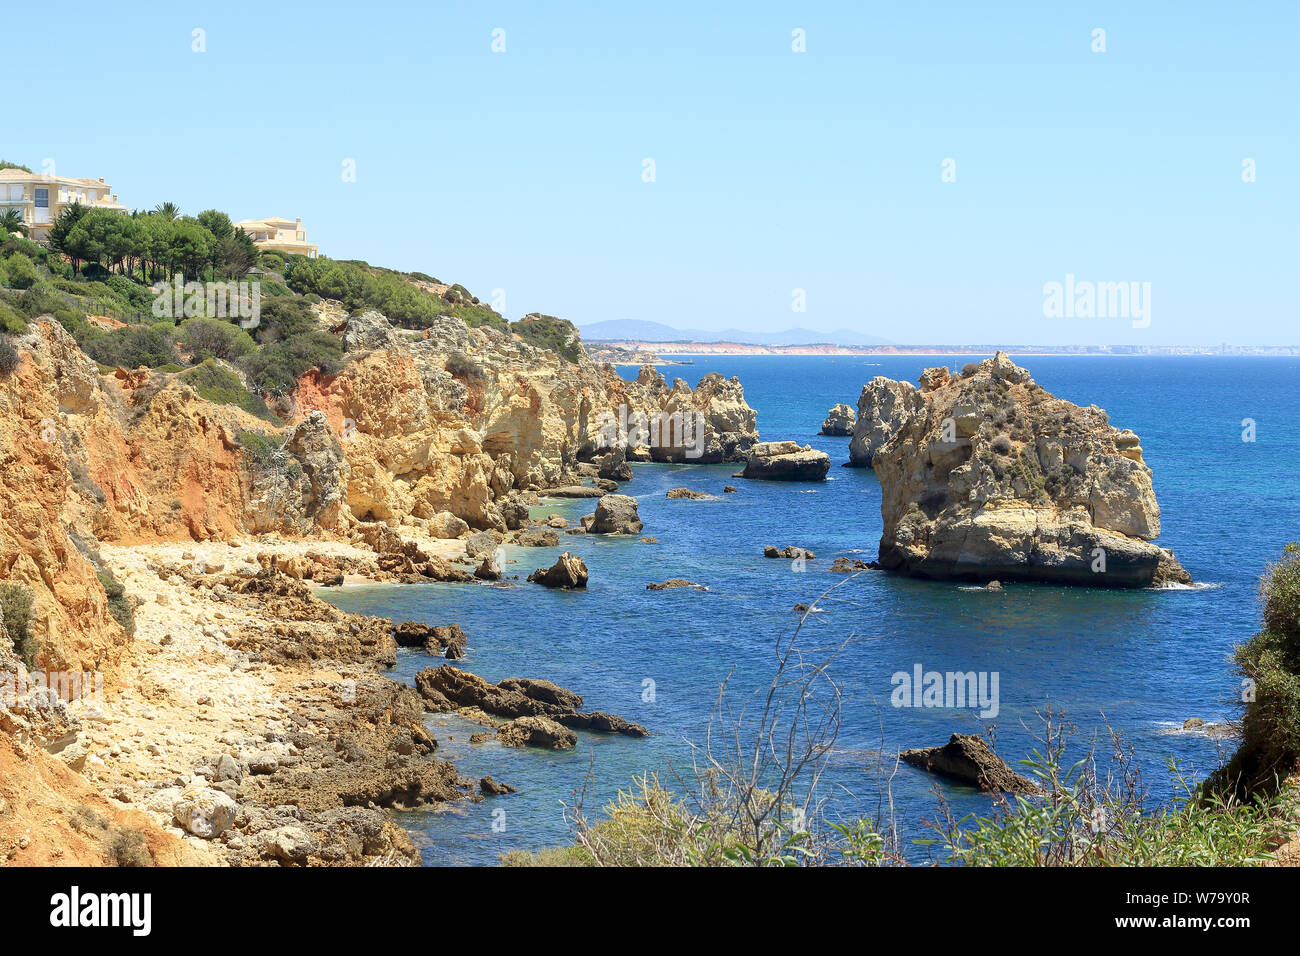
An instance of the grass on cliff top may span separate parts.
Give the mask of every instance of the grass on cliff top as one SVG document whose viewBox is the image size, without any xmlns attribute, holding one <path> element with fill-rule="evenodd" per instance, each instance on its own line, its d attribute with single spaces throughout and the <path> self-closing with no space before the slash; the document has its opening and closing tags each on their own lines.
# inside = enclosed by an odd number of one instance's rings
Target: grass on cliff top
<svg viewBox="0 0 1300 956">
<path fill-rule="evenodd" d="M 207 359 L 200 364 L 181 373 L 180 380 L 195 389 L 202 398 L 213 403 L 234 405 L 255 416 L 274 424 L 280 424 L 279 420 L 269 409 L 263 399 L 248 390 L 234 371 L 219 365 L 212 359 Z"/>
</svg>

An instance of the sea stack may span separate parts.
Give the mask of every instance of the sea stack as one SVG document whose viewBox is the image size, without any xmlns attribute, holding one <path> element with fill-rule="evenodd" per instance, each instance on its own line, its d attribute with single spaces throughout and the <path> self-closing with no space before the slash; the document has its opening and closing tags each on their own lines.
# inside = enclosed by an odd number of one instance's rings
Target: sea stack
<svg viewBox="0 0 1300 956">
<path fill-rule="evenodd" d="M 958 581 L 1023 580 L 1101 587 L 1141 587 L 1192 583 L 1172 553 L 1151 543 L 1160 533 L 1160 511 L 1137 435 L 1111 426 L 1105 411 L 1095 405 L 1083 408 L 1049 394 L 1000 350 L 993 358 L 966 366 L 958 377 L 941 367 L 924 372 L 919 389 L 877 378 L 870 386 L 874 407 L 887 411 L 877 420 L 893 422 L 891 434 L 870 453 L 881 486 L 883 529 L 878 561 L 885 569 L 920 577 Z"/>
</svg>

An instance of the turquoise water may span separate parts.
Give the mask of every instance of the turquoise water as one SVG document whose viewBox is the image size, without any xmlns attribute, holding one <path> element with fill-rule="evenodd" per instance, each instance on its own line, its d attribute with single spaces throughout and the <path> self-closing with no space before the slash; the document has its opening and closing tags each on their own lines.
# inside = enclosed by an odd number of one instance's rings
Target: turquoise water
<svg viewBox="0 0 1300 956">
<path fill-rule="evenodd" d="M 566 843 L 561 807 L 591 774 L 589 806 L 606 800 L 638 774 L 688 766 L 691 742 L 701 743 L 719 683 L 733 668 L 732 688 L 747 693 L 767 684 L 776 634 L 794 620 L 790 610 L 845 579 L 826 570 L 837 553 L 874 557 L 880 533 L 879 489 L 872 471 L 841 468 L 849 440 L 815 434 L 831 403 L 855 403 L 862 384 L 876 374 L 914 380 L 927 365 L 963 366 L 970 357 L 719 357 L 661 371 L 696 381 L 710 370 L 741 377 L 764 439 L 798 439 L 831 453 L 830 480 L 813 486 L 732 480 L 736 466 L 638 465 L 626 491 L 638 497 L 646 532 L 661 543 L 562 535 L 561 547 L 582 555 L 592 574 L 587 592 L 554 592 L 522 581 L 528 570 L 551 563 L 558 549 L 508 549 L 515 586 L 450 585 L 374 586 L 330 594 L 342 608 L 395 618 L 461 624 L 470 639 L 464 667 L 495 681 L 511 675 L 548 678 L 583 695 L 588 706 L 645 724 L 655 735 L 645 740 L 582 734 L 576 751 L 556 753 L 467 744 L 474 727 L 456 717 L 430 717 L 442 754 L 473 778 L 487 774 L 518 787 L 519 794 L 446 809 L 402 814 L 431 865 L 495 862 L 501 851 Z M 954 731 L 977 732 L 986 725 L 973 710 L 892 708 L 890 676 L 920 663 L 926 670 L 999 673 L 998 750 L 1012 765 L 1031 748 L 1037 708 L 1062 707 L 1086 735 L 1108 723 L 1126 734 L 1158 795 L 1169 755 L 1201 775 L 1215 765 L 1220 745 L 1203 737 L 1166 733 L 1187 718 L 1230 719 L 1237 690 L 1227 660 L 1230 648 L 1257 628 L 1257 577 L 1287 541 L 1300 539 L 1300 495 L 1296 495 L 1300 363 L 1298 359 L 1033 357 L 1023 361 L 1041 385 L 1058 396 L 1108 409 L 1112 423 L 1139 433 L 1163 511 L 1162 545 L 1173 549 L 1202 590 L 1110 592 L 1017 584 L 998 594 L 865 572 L 840 588 L 804 631 L 804 641 L 824 646 L 857 635 L 833 670 L 850 695 L 828 782 L 842 809 L 875 809 L 877 753 L 941 743 Z M 903 767 L 892 785 L 899 816 L 919 838 L 918 822 L 934 811 L 933 778 Z M 765 544 L 808 546 L 819 556 L 802 573 L 760 554 Z M 943 785 L 958 811 L 988 809 L 990 800 L 971 790 Z M 645 591 L 645 584 L 674 576 L 701 582 L 710 590 Z M 404 650 L 395 675 L 401 680 L 438 661 Z M 592 509 L 589 502 L 557 502 L 533 510 L 576 518 Z M 716 501 L 667 500 L 663 492 L 678 485 L 719 495 Z M 1257 442 L 1242 442 L 1244 418 L 1256 421 Z M 646 680 L 654 681 L 653 701 L 642 699 Z M 729 482 L 741 493 L 721 496 Z"/>
</svg>

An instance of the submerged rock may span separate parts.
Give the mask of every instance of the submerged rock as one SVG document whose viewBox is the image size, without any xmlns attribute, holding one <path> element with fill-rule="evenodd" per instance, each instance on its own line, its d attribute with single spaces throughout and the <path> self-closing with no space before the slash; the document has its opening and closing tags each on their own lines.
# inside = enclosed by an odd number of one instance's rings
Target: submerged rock
<svg viewBox="0 0 1300 956">
<path fill-rule="evenodd" d="M 821 434 L 829 436 L 848 436 L 853 434 L 856 419 L 856 415 L 853 408 L 847 404 L 839 403 L 831 407 L 826 418 L 821 425 Z"/>
<path fill-rule="evenodd" d="M 667 491 L 665 497 L 669 499 L 681 499 L 700 500 L 712 498 L 708 493 L 695 491 L 685 488 L 674 488 Z"/>
<path fill-rule="evenodd" d="M 700 588 L 704 586 L 688 580 L 675 578 L 658 583 L 646 584 L 646 590 L 658 591 L 682 588 Z"/>
<path fill-rule="evenodd" d="M 900 753 L 900 759 L 910 765 L 991 792 L 1004 792 L 1030 794 L 1041 792 L 1041 788 L 1032 781 L 1012 771 L 1009 766 L 992 752 L 983 738 L 977 735 L 953 734 L 948 743 L 942 746 L 907 750 Z"/>
<path fill-rule="evenodd" d="M 744 470 L 739 475 L 747 479 L 791 481 L 823 481 L 829 469 L 829 456 L 824 452 L 818 451 L 807 445 L 800 446 L 794 441 L 761 442 L 753 447 Z"/>
<path fill-rule="evenodd" d="M 1050 395 L 1000 351 L 992 358 L 967 366 L 958 377 L 941 367 L 925 372 L 919 390 L 891 389 L 873 381 L 874 394 L 911 396 L 899 402 L 909 410 L 894 420 L 897 428 L 871 457 L 881 488 L 883 526 L 878 562 L 887 569 L 922 577 L 983 582 L 1029 580 L 1103 587 L 1140 587 L 1192 581 L 1171 553 L 1150 542 L 1160 534 L 1160 512 L 1136 435 L 1110 426 L 1106 413 L 1095 405 L 1085 409 Z"/>
</svg>

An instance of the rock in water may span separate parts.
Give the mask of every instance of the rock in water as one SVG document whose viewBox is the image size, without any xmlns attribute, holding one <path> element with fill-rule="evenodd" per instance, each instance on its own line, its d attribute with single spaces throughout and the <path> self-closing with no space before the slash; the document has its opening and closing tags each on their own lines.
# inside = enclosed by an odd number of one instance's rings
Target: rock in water
<svg viewBox="0 0 1300 956">
<path fill-rule="evenodd" d="M 739 477 L 750 479 L 796 481 L 823 481 L 829 469 L 829 456 L 806 445 L 801 447 L 794 441 L 760 442 L 752 449 L 745 468 Z"/>
<path fill-rule="evenodd" d="M 559 535 L 553 528 L 544 526 L 530 527 L 519 535 L 517 543 L 525 547 L 557 547 L 559 543 Z"/>
<path fill-rule="evenodd" d="M 572 555 L 568 552 L 563 552 L 550 569 L 538 569 L 528 576 L 528 581 L 554 588 L 586 588 L 588 580 L 588 570 L 581 558 Z"/>
<path fill-rule="evenodd" d="M 480 788 L 480 792 L 485 796 L 489 796 L 504 795 L 517 792 L 516 788 L 508 784 L 501 783 L 496 781 L 490 776 L 484 776 L 479 780 Z"/>
<path fill-rule="evenodd" d="M 528 716 L 512 720 L 498 729 L 497 738 L 503 745 L 515 747 L 532 746 L 550 749 L 573 749 L 577 742 L 577 734 L 551 718 L 542 716 Z"/>
<path fill-rule="evenodd" d="M 674 578 L 658 583 L 653 583 L 646 585 L 646 590 L 656 591 L 669 590 L 681 588 L 694 588 L 698 589 L 703 586 L 685 579 Z"/>
<path fill-rule="evenodd" d="M 1105 412 L 1096 406 L 1083 408 L 1050 395 L 1000 351 L 994 357 L 966 367 L 958 377 L 945 368 L 927 369 L 915 394 L 919 405 L 901 416 L 897 429 L 874 453 L 872 462 L 881 486 L 883 527 L 878 562 L 886 569 L 921 577 L 979 582 L 1028 580 L 1101 587 L 1139 587 L 1192 581 L 1171 553 L 1150 542 L 1160 534 L 1160 512 L 1136 434 L 1111 427 Z M 896 392 L 872 382 L 879 395 Z"/>
<path fill-rule="evenodd" d="M 1030 794 L 1041 792 L 1041 788 L 1032 781 L 1012 771 L 1008 765 L 991 751 L 983 738 L 977 735 L 953 734 L 947 744 L 939 747 L 912 749 L 900 753 L 900 759 L 910 765 L 991 792 L 1004 792 Z"/>
<path fill-rule="evenodd" d="M 858 401 L 857 415 L 849 447 L 848 467 L 871 467 L 875 453 L 901 428 L 904 421 L 922 408 L 923 404 L 914 386 L 907 382 L 892 380 L 883 376 L 877 376 L 864 386 Z"/>
<path fill-rule="evenodd" d="M 600 498 L 591 521 L 586 527 L 589 532 L 597 534 L 639 534 L 643 528 L 643 523 L 639 518 L 636 499 L 628 495 L 609 494 Z"/>
<path fill-rule="evenodd" d="M 856 418 L 855 410 L 847 404 L 839 403 L 831 407 L 821 427 L 821 434 L 829 436 L 848 436 L 853 434 Z"/>
<path fill-rule="evenodd" d="M 502 575 L 502 571 L 499 564 L 492 555 L 484 555 L 481 562 L 474 572 L 474 577 L 482 580 L 493 581 L 501 580 Z"/>
<path fill-rule="evenodd" d="M 665 497 L 669 499 L 705 500 L 714 497 L 708 493 L 695 491 L 685 488 L 674 488 L 667 491 Z"/>
</svg>

